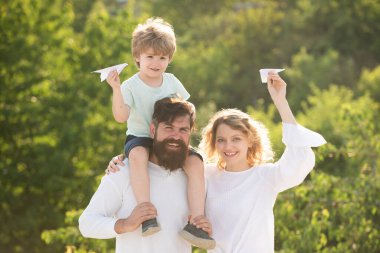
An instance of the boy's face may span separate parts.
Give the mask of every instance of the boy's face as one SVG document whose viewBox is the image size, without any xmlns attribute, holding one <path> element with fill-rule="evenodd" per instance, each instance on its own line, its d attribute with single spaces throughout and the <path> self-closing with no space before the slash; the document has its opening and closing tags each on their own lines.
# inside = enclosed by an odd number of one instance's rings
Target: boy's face
<svg viewBox="0 0 380 253">
<path fill-rule="evenodd" d="M 166 70 L 167 67 L 170 62 L 169 55 L 157 54 L 155 54 L 153 49 L 149 48 L 140 54 L 141 55 L 134 60 L 139 63 L 140 67 L 140 76 L 144 81 L 144 79 L 148 80 L 157 79 L 161 80 L 162 76 L 162 75 Z"/>
</svg>

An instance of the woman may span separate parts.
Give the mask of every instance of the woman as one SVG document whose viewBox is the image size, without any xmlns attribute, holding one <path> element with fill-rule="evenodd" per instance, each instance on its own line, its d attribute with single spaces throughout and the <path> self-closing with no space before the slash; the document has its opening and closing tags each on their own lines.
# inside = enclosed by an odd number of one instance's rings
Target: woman
<svg viewBox="0 0 380 253">
<path fill-rule="evenodd" d="M 274 224 L 273 207 L 278 193 L 295 186 L 301 183 L 314 166 L 315 158 L 311 147 L 319 146 L 325 143 L 324 137 L 297 124 L 286 99 L 286 83 L 275 73 L 271 72 L 268 77 L 268 89 L 272 99 L 280 114 L 283 124 L 283 142 L 287 146 L 279 161 L 272 163 L 268 163 L 273 159 L 273 155 L 266 128 L 260 123 L 254 120 L 247 114 L 235 109 L 228 109 L 220 111 L 213 116 L 204 130 L 200 146 L 208 160 L 216 160 L 216 164 L 208 165 L 206 169 L 207 190 L 206 207 L 206 215 L 213 227 L 213 237 L 217 244 L 215 250 L 208 251 L 213 253 L 220 252 L 236 253 L 255 252 L 263 253 L 274 252 Z"/>
</svg>

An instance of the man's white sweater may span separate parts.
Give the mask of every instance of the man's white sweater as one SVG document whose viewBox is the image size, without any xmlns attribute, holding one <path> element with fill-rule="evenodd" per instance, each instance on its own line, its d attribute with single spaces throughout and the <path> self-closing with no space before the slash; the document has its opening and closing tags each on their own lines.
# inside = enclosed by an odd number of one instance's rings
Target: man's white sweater
<svg viewBox="0 0 380 253">
<path fill-rule="evenodd" d="M 128 159 L 124 160 L 125 166 L 120 168 L 120 172 L 110 174 L 104 176 L 97 190 L 93 196 L 89 204 L 80 217 L 79 222 L 79 227 L 83 236 L 92 238 L 103 239 L 112 238 L 116 237 L 116 253 L 179 253 L 191 253 L 191 245 L 181 238 L 178 234 L 183 228 L 186 225 L 189 213 L 187 201 L 187 179 L 185 174 L 182 169 L 171 172 L 149 162 L 149 168 L 151 195 L 151 200 L 157 209 L 158 215 L 157 219 L 161 227 L 161 231 L 153 235 L 146 237 L 141 237 L 141 226 L 134 231 L 121 234 L 117 234 L 114 229 L 115 224 L 118 219 L 128 217 L 136 205 L 135 199 L 130 185 L 128 163 Z"/>
<path fill-rule="evenodd" d="M 257 166 L 241 172 L 230 172 L 218 169 L 212 165 L 206 168 L 207 185 L 206 214 L 213 227 L 213 237 L 217 244 L 216 248 L 208 252 L 217 253 L 274 253 L 274 223 L 273 208 L 278 193 L 302 183 L 305 178 L 312 169 L 315 162 L 315 156 L 310 147 L 322 145 L 325 141 L 322 136 L 299 125 L 283 123 L 283 142 L 287 146 L 279 162 Z"/>
</svg>

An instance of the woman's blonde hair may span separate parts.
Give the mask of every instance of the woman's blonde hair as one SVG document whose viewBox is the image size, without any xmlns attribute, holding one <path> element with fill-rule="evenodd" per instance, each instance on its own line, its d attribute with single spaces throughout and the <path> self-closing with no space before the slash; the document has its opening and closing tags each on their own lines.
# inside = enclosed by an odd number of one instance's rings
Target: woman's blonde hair
<svg viewBox="0 0 380 253">
<path fill-rule="evenodd" d="M 268 135 L 268 130 L 262 123 L 255 120 L 245 113 L 237 109 L 223 109 L 215 114 L 209 121 L 208 125 L 202 130 L 202 139 L 200 144 L 200 148 L 205 155 L 208 161 L 216 162 L 219 169 L 225 168 L 225 163 L 221 157 L 217 153 L 215 144 L 216 142 L 216 131 L 221 124 L 225 124 L 232 128 L 232 129 L 240 131 L 248 138 L 249 144 L 247 155 L 247 161 L 250 166 L 254 166 L 268 162 L 272 160 L 274 155 Z"/>
<path fill-rule="evenodd" d="M 141 53 L 142 53 L 151 48 L 152 48 L 155 54 L 159 54 L 168 55 L 171 61 L 176 49 L 176 39 L 173 27 L 169 23 L 165 22 L 162 18 L 157 17 L 153 17 L 146 20 L 146 22 L 142 24 L 137 25 L 135 29 L 132 34 L 132 54 L 135 59 L 139 57 Z M 135 62 L 138 68 L 140 63 Z"/>
</svg>

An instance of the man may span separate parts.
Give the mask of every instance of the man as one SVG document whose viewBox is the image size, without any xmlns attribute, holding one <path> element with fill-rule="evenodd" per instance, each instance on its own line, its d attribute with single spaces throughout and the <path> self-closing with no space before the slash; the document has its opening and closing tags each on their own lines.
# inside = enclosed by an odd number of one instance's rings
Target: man
<svg viewBox="0 0 380 253">
<path fill-rule="evenodd" d="M 93 238 L 104 239 L 116 237 L 116 253 L 127 252 L 140 253 L 144 252 L 155 253 L 174 253 L 191 252 L 191 245 L 179 236 L 178 232 L 182 230 L 183 224 L 187 222 L 189 213 L 187 201 L 187 178 L 182 169 L 189 150 L 189 142 L 195 119 L 195 108 L 191 103 L 177 98 L 165 98 L 156 102 L 152 122 L 150 126 L 151 135 L 153 139 L 152 151 L 150 153 L 149 171 L 151 188 L 151 199 L 157 209 L 150 203 L 143 203 L 137 206 L 129 181 L 128 159 L 124 159 L 125 166 L 121 167 L 119 172 L 104 176 L 99 187 L 93 196 L 89 204 L 79 219 L 79 228 L 83 236 Z M 160 216 L 161 231 L 149 237 L 142 237 L 139 228 L 142 222 L 156 217 L 158 212 Z M 204 217 L 200 217 L 203 221 L 202 229 L 211 233 L 210 225 Z"/>
</svg>

